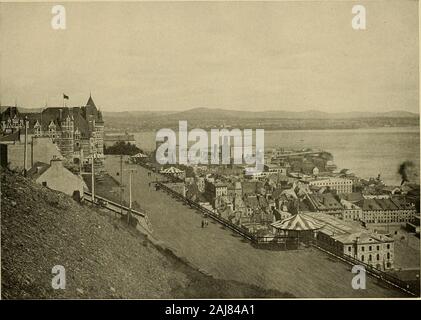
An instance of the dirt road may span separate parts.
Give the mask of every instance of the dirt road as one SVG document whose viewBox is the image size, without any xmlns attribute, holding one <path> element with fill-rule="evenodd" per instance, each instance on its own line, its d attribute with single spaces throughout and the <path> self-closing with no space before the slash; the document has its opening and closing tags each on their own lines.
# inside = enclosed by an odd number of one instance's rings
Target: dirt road
<svg viewBox="0 0 421 320">
<path fill-rule="evenodd" d="M 154 230 L 154 236 L 164 242 L 179 256 L 185 258 L 200 269 L 218 278 L 236 280 L 253 284 L 266 288 L 272 288 L 291 293 L 298 297 L 398 297 L 403 296 L 400 292 L 378 285 L 375 279 L 368 278 L 366 290 L 354 290 L 351 286 L 351 281 L 353 277 L 350 266 L 332 259 L 327 255 L 313 248 L 289 251 L 273 251 L 254 248 L 251 244 L 211 220 L 207 228 L 201 228 L 202 215 L 174 199 L 164 192 L 156 190 L 148 184 L 156 179 L 155 175 L 149 176 L 146 169 L 135 165 L 129 165 L 137 169 L 133 176 L 133 183 L 132 187 L 133 201 L 137 201 L 141 207 L 147 210 Z M 106 163 L 106 170 L 114 177 L 120 171 L 119 157 L 108 157 Z M 124 184 L 128 184 L 128 173 L 123 175 Z M 125 191 L 125 199 L 128 200 L 128 191 Z"/>
</svg>

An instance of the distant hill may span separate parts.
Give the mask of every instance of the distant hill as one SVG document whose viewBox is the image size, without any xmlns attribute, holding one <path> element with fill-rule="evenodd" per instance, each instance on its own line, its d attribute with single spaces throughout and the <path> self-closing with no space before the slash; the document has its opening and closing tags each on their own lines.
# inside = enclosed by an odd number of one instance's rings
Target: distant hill
<svg viewBox="0 0 421 320">
<path fill-rule="evenodd" d="M 102 113 L 104 117 L 122 118 L 129 117 L 144 117 L 148 118 L 153 117 L 162 116 L 175 113 L 174 111 L 170 112 L 171 111 L 125 111 L 117 112 L 119 111 L 114 112 L 104 111 Z"/>
<path fill-rule="evenodd" d="M 403 111 L 375 112 L 353 112 L 331 113 L 313 110 L 296 112 L 292 111 L 244 111 L 221 109 L 205 108 L 201 107 L 188 110 L 175 112 L 163 111 L 144 111 L 108 112 L 104 113 L 104 117 L 115 118 L 135 117 L 155 119 L 164 118 L 168 120 L 173 119 L 195 120 L 206 119 L 211 120 L 244 119 L 341 119 L 376 118 L 418 118 L 419 114 Z"/>
<path fill-rule="evenodd" d="M 249 111 L 233 110 L 218 108 L 213 108 L 200 107 L 182 111 L 112 111 L 103 111 L 104 118 L 123 119 L 135 118 L 150 119 L 156 119 L 163 118 L 176 120 L 181 119 L 189 120 L 190 119 L 208 119 L 212 120 L 223 119 L 309 119 L 341 119 L 376 118 L 418 118 L 420 114 L 399 110 L 384 112 L 342 112 L 338 113 L 332 112 L 326 112 L 314 110 L 300 111 L 287 111 L 283 110 L 267 111 Z M 18 107 L 18 110 L 23 113 L 33 113 L 42 111 L 45 108 L 28 108 Z M 4 111 L 10 106 L 0 106 L 0 112 Z"/>
</svg>

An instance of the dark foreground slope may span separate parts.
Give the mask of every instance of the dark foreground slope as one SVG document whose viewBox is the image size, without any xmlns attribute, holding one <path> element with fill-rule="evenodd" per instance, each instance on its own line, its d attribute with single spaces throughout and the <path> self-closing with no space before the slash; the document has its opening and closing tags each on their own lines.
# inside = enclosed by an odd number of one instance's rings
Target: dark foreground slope
<svg viewBox="0 0 421 320">
<path fill-rule="evenodd" d="M 202 273 L 174 255 L 168 250 L 153 244 L 137 230 L 128 227 L 122 222 L 101 211 L 77 203 L 64 194 L 50 190 L 20 176 L 7 172 L 1 172 L 2 201 L 1 206 L 1 227 L 2 297 L 7 299 L 24 298 L 163 298 L 284 297 L 289 295 L 273 290 L 269 291 L 253 286 L 233 281 L 218 280 Z M 66 271 L 66 290 L 54 290 L 51 285 L 52 269 L 54 265 L 63 265 Z"/>
</svg>

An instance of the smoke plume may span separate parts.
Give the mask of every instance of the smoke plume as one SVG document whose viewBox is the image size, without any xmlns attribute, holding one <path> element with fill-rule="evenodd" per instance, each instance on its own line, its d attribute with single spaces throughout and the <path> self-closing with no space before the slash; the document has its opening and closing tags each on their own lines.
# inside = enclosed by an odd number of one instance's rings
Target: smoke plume
<svg viewBox="0 0 421 320">
<path fill-rule="evenodd" d="M 404 161 L 399 167 L 398 172 L 401 176 L 402 180 L 401 185 L 406 182 L 409 182 L 414 180 L 414 175 L 416 175 L 416 168 L 413 162 L 411 161 Z"/>
</svg>

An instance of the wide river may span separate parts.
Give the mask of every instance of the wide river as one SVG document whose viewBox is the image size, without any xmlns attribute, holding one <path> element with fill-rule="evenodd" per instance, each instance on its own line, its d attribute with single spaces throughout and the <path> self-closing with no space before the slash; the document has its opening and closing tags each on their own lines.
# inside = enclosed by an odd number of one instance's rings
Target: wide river
<svg viewBox="0 0 421 320">
<path fill-rule="evenodd" d="M 320 148 L 333 154 L 335 163 L 340 169 L 345 168 L 351 169 L 357 175 L 364 178 L 375 177 L 380 173 L 383 180 L 388 184 L 400 184 L 401 180 L 398 170 L 399 165 L 404 161 L 408 160 L 414 162 L 419 172 L 420 154 L 420 132 L 418 127 L 412 127 L 398 128 L 391 128 L 362 129 L 324 130 L 287 130 L 265 131 L 265 148 L 283 147 L 287 149 Z M 155 149 L 155 132 L 140 132 L 134 134 L 136 143 L 140 148 L 150 151 Z"/>
</svg>

